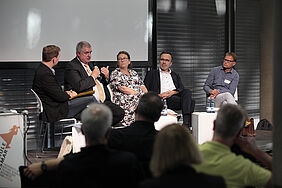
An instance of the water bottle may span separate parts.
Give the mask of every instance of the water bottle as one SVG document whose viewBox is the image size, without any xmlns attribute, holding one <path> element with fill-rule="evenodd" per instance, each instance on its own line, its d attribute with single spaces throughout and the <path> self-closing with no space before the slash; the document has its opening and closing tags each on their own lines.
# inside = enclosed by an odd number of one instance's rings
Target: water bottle
<svg viewBox="0 0 282 188">
<path fill-rule="evenodd" d="M 165 98 L 163 101 L 164 102 L 164 106 L 162 111 L 161 114 L 163 116 L 167 116 L 167 103 Z"/>
<path fill-rule="evenodd" d="M 211 113 L 211 99 L 209 96 L 207 99 L 206 107 L 206 111 L 207 113 Z"/>
<path fill-rule="evenodd" d="M 215 113 L 215 104 L 213 96 L 211 99 L 210 108 L 210 113 Z"/>
</svg>

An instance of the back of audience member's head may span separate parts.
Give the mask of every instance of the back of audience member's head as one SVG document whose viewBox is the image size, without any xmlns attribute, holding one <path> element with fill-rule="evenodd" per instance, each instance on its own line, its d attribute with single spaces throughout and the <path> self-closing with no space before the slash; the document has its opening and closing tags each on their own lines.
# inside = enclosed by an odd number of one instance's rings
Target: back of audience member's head
<svg viewBox="0 0 282 188">
<path fill-rule="evenodd" d="M 215 128 L 214 133 L 216 137 L 220 137 L 227 140 L 231 140 L 235 138 L 238 133 L 243 126 L 247 118 L 247 114 L 245 110 L 239 105 L 229 104 L 225 104 L 218 111 L 215 123 Z"/>
<path fill-rule="evenodd" d="M 97 140 L 105 138 L 105 136 L 107 132 L 111 127 L 112 121 L 112 113 L 110 109 L 105 105 L 103 104 L 93 103 L 87 107 L 82 113 L 81 116 L 82 126 L 81 128 L 86 139 L 86 141 L 97 141 Z"/>
<path fill-rule="evenodd" d="M 170 170 L 181 165 L 199 164 L 203 161 L 202 156 L 193 138 L 188 129 L 178 124 L 172 124 L 167 126 L 160 130 L 156 137 L 154 145 L 152 157 L 150 163 L 150 168 L 154 176 L 157 177 Z"/>
<path fill-rule="evenodd" d="M 149 92 L 145 94 L 140 98 L 136 111 L 137 114 L 140 115 L 145 118 L 149 121 L 154 122 L 158 121 L 161 115 L 161 112 L 163 108 L 164 104 L 160 97 L 156 93 L 152 92 Z"/>
</svg>

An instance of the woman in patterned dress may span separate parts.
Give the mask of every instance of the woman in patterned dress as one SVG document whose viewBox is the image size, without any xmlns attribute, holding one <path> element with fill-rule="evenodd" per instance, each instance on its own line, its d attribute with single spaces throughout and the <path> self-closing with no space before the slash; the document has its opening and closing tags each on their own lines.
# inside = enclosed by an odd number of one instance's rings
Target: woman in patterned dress
<svg viewBox="0 0 282 188">
<path fill-rule="evenodd" d="M 134 123 L 135 117 L 134 112 L 138 104 L 139 99 L 143 94 L 147 92 L 147 90 L 141 78 L 139 77 L 137 72 L 131 69 L 132 66 L 129 53 L 125 51 L 120 51 L 117 55 L 117 68 L 111 74 L 110 78 L 111 88 L 113 92 L 113 102 L 123 108 L 125 112 L 124 118 L 122 122 L 125 126 L 129 126 L 133 121 Z"/>
</svg>

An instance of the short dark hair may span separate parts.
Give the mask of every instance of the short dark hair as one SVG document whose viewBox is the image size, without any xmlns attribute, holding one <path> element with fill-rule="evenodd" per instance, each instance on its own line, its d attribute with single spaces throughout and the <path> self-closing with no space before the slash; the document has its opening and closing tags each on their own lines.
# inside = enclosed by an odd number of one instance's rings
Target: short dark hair
<svg viewBox="0 0 282 188">
<path fill-rule="evenodd" d="M 161 115 L 161 112 L 163 108 L 164 104 L 160 97 L 159 97 L 157 93 L 153 92 L 149 92 L 145 94 L 140 98 L 136 111 L 137 113 L 138 114 L 142 116 L 148 120 L 154 122 L 158 121 Z"/>
<path fill-rule="evenodd" d="M 233 61 L 235 61 L 236 63 L 237 58 L 236 54 L 233 52 L 227 52 L 226 51 L 225 56 L 232 56 L 233 57 Z"/>
<path fill-rule="evenodd" d="M 126 51 L 119 51 L 117 55 L 117 60 L 118 62 L 118 58 L 120 54 L 123 54 L 127 56 L 129 60 L 130 60 L 130 54 Z M 128 68 L 130 68 L 131 70 L 132 66 L 132 62 L 130 61 L 130 65 L 129 63 Z M 118 68 L 118 63 L 117 66 Z"/>
<path fill-rule="evenodd" d="M 164 52 L 161 52 L 160 57 L 164 54 L 169 54 L 171 56 L 171 60 L 173 60 L 173 56 L 171 52 L 166 51 L 162 51 Z"/>
<path fill-rule="evenodd" d="M 58 46 L 54 45 L 47 45 L 49 46 L 45 46 L 42 51 L 42 61 L 44 62 L 48 62 L 52 60 L 52 58 L 57 57 L 59 55 L 60 49 Z"/>
</svg>

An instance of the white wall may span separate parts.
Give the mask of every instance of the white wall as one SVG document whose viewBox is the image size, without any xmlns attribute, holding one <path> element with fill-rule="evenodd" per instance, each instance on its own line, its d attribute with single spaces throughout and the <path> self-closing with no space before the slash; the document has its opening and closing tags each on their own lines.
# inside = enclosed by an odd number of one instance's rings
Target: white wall
<svg viewBox="0 0 282 188">
<path fill-rule="evenodd" d="M 93 48 L 93 60 L 108 61 L 116 60 L 116 54 L 121 50 L 126 50 L 131 54 L 132 60 L 139 61 L 148 61 L 148 30 L 151 26 L 148 23 L 148 0 L 80 0 L 78 1 L 70 0 L 0 0 L 0 61 L 41 61 L 41 51 L 43 47 L 49 44 L 55 44 L 61 47 L 61 60 L 71 60 L 75 55 L 75 46 L 79 41 L 84 40 L 90 42 Z"/>
</svg>

